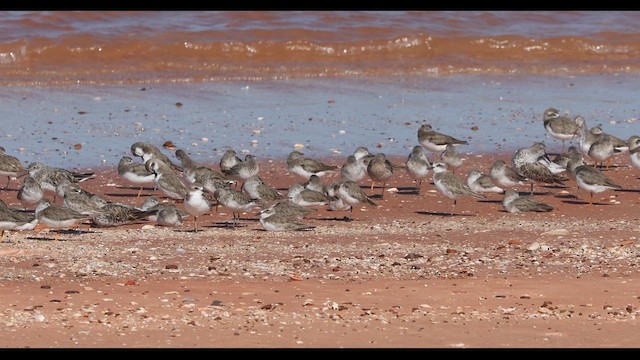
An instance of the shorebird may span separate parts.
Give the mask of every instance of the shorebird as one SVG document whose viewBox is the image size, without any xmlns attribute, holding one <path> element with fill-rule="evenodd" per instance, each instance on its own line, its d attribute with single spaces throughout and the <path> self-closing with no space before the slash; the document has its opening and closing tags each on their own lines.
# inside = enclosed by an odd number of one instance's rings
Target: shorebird
<svg viewBox="0 0 640 360">
<path fill-rule="evenodd" d="M 291 185 L 288 191 L 287 195 L 290 200 L 294 203 L 301 206 L 324 206 L 328 204 L 329 199 L 327 195 L 323 193 L 313 190 L 305 189 L 304 186 L 298 183 L 294 183 L 296 184 Z"/>
<path fill-rule="evenodd" d="M 372 181 L 371 189 L 372 191 L 376 182 L 380 182 L 383 183 L 380 196 L 381 200 L 384 196 L 384 193 L 386 186 L 387 181 L 392 177 L 394 171 L 394 167 L 392 163 L 388 160 L 386 158 L 384 153 L 377 153 L 370 161 L 367 168 L 367 173 L 369 177 Z"/>
<path fill-rule="evenodd" d="M 503 201 L 502 203 L 505 210 L 510 213 L 527 212 L 546 212 L 550 211 L 554 209 L 554 207 L 550 205 L 537 200 L 530 196 L 520 196 L 518 192 L 512 189 L 510 189 L 505 191 Z"/>
<path fill-rule="evenodd" d="M 584 164 L 583 161 L 570 160 L 568 165 L 569 169 L 576 181 L 579 187 L 590 192 L 590 197 L 589 204 L 593 206 L 593 194 L 603 192 L 607 190 L 618 190 L 623 188 L 614 182 L 598 169 L 596 167 Z"/>
<path fill-rule="evenodd" d="M 5 190 L 9 189 L 9 184 L 11 179 L 25 175 L 27 172 L 25 168 L 18 158 L 11 155 L 6 154 L 5 148 L 0 146 L 0 176 L 7 176 L 7 182 L 4 188 Z"/>
<path fill-rule="evenodd" d="M 256 200 L 251 199 L 247 194 L 237 190 L 225 188 L 215 190 L 214 196 L 218 204 L 224 206 L 232 211 L 233 219 L 233 228 L 235 228 L 240 217 L 240 213 L 252 210 L 253 209 L 260 208 L 260 203 Z"/>
<path fill-rule="evenodd" d="M 504 193 L 504 189 L 494 184 L 491 177 L 480 172 L 481 171 L 473 170 L 468 173 L 466 181 L 470 189 L 475 192 L 480 193 Z"/>
<path fill-rule="evenodd" d="M 309 177 L 308 181 L 303 184 L 304 187 L 309 190 L 312 190 L 320 192 L 326 195 L 328 194 L 327 186 L 323 183 L 320 177 L 314 174 Z"/>
<path fill-rule="evenodd" d="M 597 140 L 592 143 L 588 150 L 587 154 L 596 164 L 600 163 L 601 168 L 606 160 L 608 169 L 614 156 L 617 156 L 626 152 L 629 151 L 629 146 L 628 142 L 610 134 L 602 133 Z"/>
<path fill-rule="evenodd" d="M 205 192 L 203 186 L 198 183 L 193 183 L 184 201 L 184 207 L 187 212 L 194 217 L 194 232 L 198 231 L 197 221 L 198 217 L 209 212 L 216 201 L 211 193 Z"/>
<path fill-rule="evenodd" d="M 154 180 L 157 188 L 168 197 L 175 200 L 183 200 L 186 196 L 188 191 L 186 186 L 182 180 L 172 168 L 157 157 L 151 157 L 145 164 L 147 169 L 155 174 Z"/>
<path fill-rule="evenodd" d="M 357 182 L 361 181 L 363 179 L 367 176 L 366 168 L 361 161 L 358 160 L 355 155 L 349 155 L 340 170 L 340 175 L 342 179 Z"/>
<path fill-rule="evenodd" d="M 224 175 L 228 175 L 228 171 L 233 167 L 243 161 L 237 155 L 236 151 L 232 149 L 227 149 L 223 154 L 219 162 L 219 166 L 221 171 Z"/>
<path fill-rule="evenodd" d="M 288 199 L 284 200 L 281 200 L 264 210 L 273 209 L 274 212 L 280 213 L 288 217 L 291 217 L 298 220 L 301 220 L 308 215 L 316 210 L 313 208 L 302 206 L 294 203 Z"/>
<path fill-rule="evenodd" d="M 259 173 L 259 165 L 256 159 L 253 155 L 247 154 L 243 161 L 230 168 L 226 174 L 229 177 L 238 180 L 244 181 L 249 178 Z"/>
<path fill-rule="evenodd" d="M 86 215 L 92 215 L 96 213 L 108 203 L 106 199 L 98 195 L 89 192 L 81 188 L 76 184 L 72 183 L 68 183 L 60 186 L 66 187 L 63 191 L 63 206 Z"/>
<path fill-rule="evenodd" d="M 445 164 L 440 162 L 436 162 L 432 164 L 433 168 L 433 176 L 434 184 L 440 193 L 453 200 L 453 205 L 451 215 L 453 215 L 453 208 L 456 204 L 458 198 L 465 196 L 471 196 L 478 199 L 482 199 L 486 197 L 482 194 L 471 190 L 468 185 L 461 180 L 452 173 L 448 171 Z"/>
<path fill-rule="evenodd" d="M 245 180 L 243 184 L 242 189 L 251 199 L 263 201 L 265 203 L 277 201 L 284 199 L 286 199 L 286 195 L 279 192 L 274 188 L 267 184 L 261 179 L 259 175 L 255 175 Z"/>
<path fill-rule="evenodd" d="M 345 181 L 339 186 L 336 194 L 338 198 L 342 200 L 346 204 L 350 205 L 350 210 L 349 221 L 351 221 L 353 212 L 354 206 L 361 203 L 373 207 L 377 207 L 377 204 L 369 198 L 358 184 L 352 181 Z"/>
<path fill-rule="evenodd" d="M 308 180 L 311 175 L 316 175 L 320 177 L 324 176 L 329 172 L 334 172 L 337 168 L 337 166 L 327 164 L 321 161 L 305 157 L 303 153 L 293 150 L 288 156 L 286 160 L 287 170 Z"/>
<path fill-rule="evenodd" d="M 449 135 L 444 134 L 433 130 L 431 125 L 427 124 L 423 124 L 418 130 L 418 140 L 421 145 L 425 148 L 435 153 L 442 153 L 446 148 L 446 144 L 461 145 L 467 145 L 468 142 L 464 140 L 460 140 Z"/>
<path fill-rule="evenodd" d="M 54 194 L 54 203 L 58 195 L 59 197 L 64 195 L 59 193 L 56 191 L 61 188 L 58 186 L 64 182 L 77 183 L 82 182 L 95 177 L 95 173 L 79 173 L 56 167 L 50 167 L 38 162 L 33 162 L 28 165 L 27 169 L 29 176 L 35 179 L 40 185 L 43 190 Z"/>
<path fill-rule="evenodd" d="M 353 155 L 356 159 L 362 168 L 365 172 L 366 174 L 366 169 L 370 161 L 374 156 L 375 155 L 371 154 L 368 148 L 364 146 L 360 146 L 354 151 Z M 351 180 L 354 181 L 356 180 Z"/>
<path fill-rule="evenodd" d="M 137 142 L 131 145 L 131 151 L 132 155 L 137 156 L 142 158 L 142 162 L 146 164 L 149 159 L 154 158 L 159 159 L 173 170 L 179 172 L 183 171 L 181 167 L 177 165 L 169 158 L 158 148 L 150 143 L 141 142 Z"/>
<path fill-rule="evenodd" d="M 531 181 L 531 193 L 533 193 L 533 187 L 535 183 L 558 184 L 563 185 L 564 178 L 556 174 L 550 169 L 549 164 L 553 164 L 548 158 L 545 152 L 545 148 L 543 143 L 535 143 L 531 146 L 517 150 L 512 159 L 513 166 L 517 172 Z"/>
<path fill-rule="evenodd" d="M 603 133 L 602 129 L 596 126 L 590 129 L 587 128 L 586 122 L 584 118 L 579 115 L 575 120 L 579 127 L 578 134 L 580 135 L 579 142 L 579 149 L 583 155 L 588 156 L 589 149 L 593 143 L 597 141 Z"/>
<path fill-rule="evenodd" d="M 83 214 L 71 209 L 51 203 L 49 199 L 43 198 L 39 203 L 35 210 L 35 217 L 38 219 L 39 223 L 47 227 L 59 229 L 63 228 L 67 229 L 74 226 L 78 226 L 82 221 L 90 219 L 90 215 Z"/>
<path fill-rule="evenodd" d="M 141 220 L 146 220 L 152 214 L 158 212 L 155 210 L 141 210 L 125 204 L 115 203 L 108 203 L 96 211 L 91 217 L 92 224 L 98 227 L 115 227 L 134 223 Z"/>
<path fill-rule="evenodd" d="M 634 135 L 632 135 L 628 140 L 629 151 L 631 164 L 636 168 L 640 168 L 640 136 Z"/>
<path fill-rule="evenodd" d="M 452 144 L 447 144 L 444 151 L 442 152 L 440 157 L 442 162 L 446 164 L 449 171 L 454 172 L 459 167 L 463 165 L 464 159 L 460 155 L 459 151 L 458 151 L 456 146 Z"/>
<path fill-rule="evenodd" d="M 495 160 L 490 169 L 489 176 L 495 181 L 497 185 L 503 188 L 513 188 L 513 187 L 525 185 L 526 178 L 517 172 L 514 168 L 507 165 L 504 160 L 499 159 Z"/>
<path fill-rule="evenodd" d="M 144 184 L 153 184 L 154 182 L 155 174 L 147 169 L 144 163 L 135 163 L 132 158 L 128 156 L 123 156 L 120 160 L 117 167 L 118 175 L 130 183 L 140 185 L 140 189 L 135 199 L 139 198 L 144 188 Z"/>
<path fill-rule="evenodd" d="M 199 181 L 203 186 L 202 181 L 205 178 L 217 179 L 221 181 L 228 181 L 227 177 L 223 174 L 207 166 L 201 165 L 197 163 L 182 149 L 178 149 L 175 153 L 176 157 L 180 160 L 182 165 L 183 173 L 189 184 L 193 184 Z"/>
<path fill-rule="evenodd" d="M 561 167 L 566 169 L 569 161 L 572 159 L 576 159 L 577 160 L 582 158 L 582 156 L 577 147 L 573 145 L 571 145 L 567 150 L 567 152 L 561 153 L 556 156 L 552 161 Z"/>
<path fill-rule="evenodd" d="M 183 220 L 191 215 L 185 211 L 180 209 L 173 204 L 161 204 L 155 196 L 150 196 L 145 200 L 140 209 L 144 211 L 149 211 L 148 220 L 156 222 L 159 226 L 170 226 L 168 227 L 180 226 L 183 224 Z"/>
<path fill-rule="evenodd" d="M 294 217 L 288 216 L 286 214 L 278 212 L 272 208 L 269 208 L 261 211 L 259 221 L 263 229 L 267 231 L 302 231 L 314 229 L 316 226 L 300 223 L 298 219 Z"/>
<path fill-rule="evenodd" d="M 22 212 L 8 207 L 4 201 L 0 200 L 0 229 L 3 235 L 5 230 L 16 231 L 30 230 L 34 229 L 38 222 L 38 220 L 34 214 L 29 212 Z"/>
<path fill-rule="evenodd" d="M 562 141 L 562 151 L 564 151 L 565 141 L 568 140 L 572 140 L 578 137 L 579 127 L 578 123 L 573 119 L 565 115 L 561 116 L 559 111 L 554 108 L 547 108 L 543 114 L 543 124 L 546 132 L 554 138 Z"/>
<path fill-rule="evenodd" d="M 24 179 L 23 183 L 19 190 L 18 189 L 17 198 L 20 201 L 24 208 L 31 207 L 37 205 L 44 196 L 44 193 L 38 181 L 36 181 L 32 176 L 27 175 Z"/>
<path fill-rule="evenodd" d="M 409 155 L 405 164 L 406 171 L 414 181 L 416 184 L 416 193 L 420 195 L 421 188 L 421 184 L 424 179 L 428 177 L 431 168 L 431 164 L 427 156 L 424 152 L 424 148 L 420 145 L 418 145 L 413 147 L 412 151 Z"/>
</svg>

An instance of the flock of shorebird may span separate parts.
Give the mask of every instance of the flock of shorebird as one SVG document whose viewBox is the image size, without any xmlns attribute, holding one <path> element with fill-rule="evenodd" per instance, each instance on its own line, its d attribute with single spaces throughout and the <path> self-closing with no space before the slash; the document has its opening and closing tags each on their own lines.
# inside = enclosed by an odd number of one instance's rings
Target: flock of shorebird
<svg viewBox="0 0 640 360">
<path fill-rule="evenodd" d="M 307 157 L 299 151 L 292 151 L 286 160 L 286 169 L 305 181 L 293 183 L 285 194 L 265 182 L 259 175 L 259 164 L 253 155 L 247 154 L 242 160 L 232 148 L 221 156 L 218 169 L 196 162 L 182 149 L 175 150 L 175 156 L 180 162 L 179 166 L 155 146 L 148 143 L 136 142 L 130 148 L 132 156 L 123 156 L 118 165 L 118 176 L 131 185 L 140 186 L 136 199 L 140 197 L 145 185 L 152 185 L 170 201 L 161 201 L 155 196 L 148 196 L 140 207 L 109 201 L 101 195 L 92 193 L 82 188 L 81 183 L 95 176 L 91 173 L 79 173 L 34 162 L 25 168 L 20 160 L 8 154 L 0 146 L 0 175 L 7 176 L 6 190 L 12 179 L 25 177 L 16 195 L 24 209 L 10 208 L 0 200 L 0 230 L 30 230 L 41 224 L 46 228 L 69 229 L 87 221 L 97 227 L 110 227 L 150 220 L 162 226 L 181 226 L 186 218 L 193 217 L 195 232 L 199 231 L 198 218 L 222 206 L 232 211 L 234 229 L 238 224 L 241 212 L 258 211 L 260 225 L 268 231 L 309 230 L 315 227 L 301 221 L 320 206 L 333 211 L 349 211 L 348 220 L 352 220 L 352 212 L 356 206 L 378 206 L 372 198 L 383 198 L 387 183 L 398 169 L 403 169 L 414 181 L 418 196 L 423 180 L 431 178 L 437 191 L 453 201 L 453 207 L 459 197 L 485 198 L 485 193 L 503 193 L 502 207 L 508 212 L 551 211 L 554 207 L 517 191 L 518 186 L 530 185 L 531 195 L 535 184 L 561 185 L 570 178 L 581 188 L 591 193 L 589 203 L 593 204 L 593 194 L 622 187 L 609 179 L 602 170 L 616 156 L 628 154 L 632 166 L 640 169 L 640 136 L 633 135 L 626 141 L 605 132 L 598 126 L 589 129 L 582 116 L 571 118 L 550 107 L 543 114 L 544 127 L 548 134 L 563 142 L 563 152 L 552 160 L 546 152 L 545 143 L 538 142 L 516 151 L 510 164 L 496 159 L 487 174 L 471 169 L 464 180 L 453 172 L 464 162 L 457 148 L 468 142 L 436 131 L 428 124 L 421 125 L 417 133 L 418 142 L 404 164 L 393 164 L 381 153 L 372 154 L 366 147 L 358 147 L 340 167 Z M 377 195 L 367 195 L 361 182 L 368 177 L 371 181 L 371 191 L 377 182 L 383 190 Z M 327 173 L 338 174 L 336 181 L 324 183 L 323 179 Z M 564 141 L 578 139 L 578 146 L 571 146 L 564 152 Z M 425 150 L 433 152 L 437 161 L 431 163 Z M 593 161 L 593 165 L 585 164 L 585 157 Z M 133 157 L 140 157 L 143 161 L 135 161 Z"/>
</svg>

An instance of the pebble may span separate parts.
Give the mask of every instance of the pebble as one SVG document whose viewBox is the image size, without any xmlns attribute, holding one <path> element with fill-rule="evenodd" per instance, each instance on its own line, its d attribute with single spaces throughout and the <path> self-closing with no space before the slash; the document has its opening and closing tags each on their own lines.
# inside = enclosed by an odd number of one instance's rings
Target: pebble
<svg viewBox="0 0 640 360">
<path fill-rule="evenodd" d="M 293 145 L 294 149 L 301 149 L 305 148 L 305 145 L 303 144 L 297 143 Z"/>
<path fill-rule="evenodd" d="M 533 243 L 527 247 L 527 250 L 532 251 L 538 250 L 540 248 L 540 244 L 537 242 L 535 242 Z"/>
<path fill-rule="evenodd" d="M 541 234 L 541 236 L 547 235 L 558 236 L 565 236 L 569 234 L 569 231 L 566 229 L 557 229 L 549 231 L 548 231 Z"/>
</svg>

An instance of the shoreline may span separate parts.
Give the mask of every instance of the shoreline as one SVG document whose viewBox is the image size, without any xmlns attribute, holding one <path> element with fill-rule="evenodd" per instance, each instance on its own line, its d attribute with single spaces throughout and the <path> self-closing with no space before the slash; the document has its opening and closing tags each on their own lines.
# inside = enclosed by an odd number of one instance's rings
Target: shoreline
<svg viewBox="0 0 640 360">
<path fill-rule="evenodd" d="M 640 248 L 637 206 L 640 202 L 640 190 L 635 189 L 639 171 L 622 161 L 606 173 L 625 186 L 625 190 L 598 194 L 595 205 L 588 206 L 588 193 L 576 190 L 572 179 L 562 188 L 539 186 L 533 196 L 557 207 L 549 213 L 508 214 L 501 209 L 501 194 L 491 194 L 484 200 L 460 198 L 451 217 L 452 203 L 425 180 L 421 195 L 416 195 L 406 172 L 400 170 L 388 185 L 399 191 L 386 193 L 375 208 L 356 208 L 352 223 L 341 220 L 346 213 L 319 209 L 303 222 L 317 226 L 310 232 L 270 232 L 262 230 L 253 213 L 242 214 L 241 228 L 230 228 L 231 213 L 221 208 L 197 219 L 203 232 L 193 233 L 192 217 L 180 228 L 158 227 L 146 222 L 114 228 L 94 228 L 83 224 L 81 233 L 63 232 L 57 241 L 45 230 L 10 232 L 0 246 L 2 312 L 0 348 L 44 347 L 99 348 L 131 347 L 264 348 L 402 347 L 419 348 L 551 347 L 555 348 L 636 347 L 632 327 L 640 313 L 640 296 L 632 285 L 638 281 L 637 258 Z M 120 181 L 114 168 L 80 184 L 91 191 L 105 194 L 111 200 L 136 203 L 137 188 Z M 284 162 L 261 162 L 261 177 L 280 190 L 299 180 L 283 170 Z M 497 157 L 485 156 L 466 161 L 456 173 L 461 176 L 474 167 L 485 168 Z M 367 193 L 377 195 L 379 190 L 366 181 L 361 184 Z M 15 192 L 2 191 L 3 200 L 10 204 Z M 143 196 L 155 193 L 149 188 Z"/>
</svg>

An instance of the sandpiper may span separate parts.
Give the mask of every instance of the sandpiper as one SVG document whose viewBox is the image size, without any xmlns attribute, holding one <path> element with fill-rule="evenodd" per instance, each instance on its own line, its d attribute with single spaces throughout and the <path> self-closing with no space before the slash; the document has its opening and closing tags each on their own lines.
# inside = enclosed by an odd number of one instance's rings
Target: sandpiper
<svg viewBox="0 0 640 360">
<path fill-rule="evenodd" d="M 0 200 L 0 231 L 1 229 L 3 234 L 5 230 L 21 231 L 34 229 L 38 222 L 38 220 L 32 212 L 24 212 L 17 210 L 8 207 L 4 201 Z"/>
<path fill-rule="evenodd" d="M 351 206 L 349 218 L 350 222 L 352 219 L 353 210 L 354 206 L 362 203 L 372 207 L 377 207 L 377 204 L 369 198 L 358 184 L 352 181 L 344 181 L 339 187 L 336 195 L 345 203 Z"/>
<path fill-rule="evenodd" d="M 288 217 L 292 217 L 298 220 L 300 220 L 316 210 L 313 208 L 302 206 L 294 203 L 288 199 L 284 200 L 281 200 L 274 204 L 268 207 L 267 209 L 272 209 L 276 212 L 281 213 Z"/>
<path fill-rule="evenodd" d="M 235 228 L 240 217 L 240 213 L 252 210 L 253 209 L 260 208 L 260 203 L 256 200 L 251 199 L 247 194 L 237 190 L 226 188 L 222 188 L 215 191 L 214 196 L 217 201 L 217 203 L 231 210 L 233 217 L 233 227 Z"/>
<path fill-rule="evenodd" d="M 372 191 L 376 182 L 382 182 L 382 187 L 380 195 L 380 199 L 384 197 L 384 192 L 386 188 L 387 181 L 393 176 L 394 171 L 394 167 L 392 163 L 388 160 L 386 158 L 384 153 L 376 153 L 373 159 L 371 159 L 367 168 L 367 173 L 369 177 L 372 181 L 371 189 Z"/>
<path fill-rule="evenodd" d="M 6 154 L 5 148 L 0 146 L 0 176 L 7 176 L 7 182 L 4 188 L 5 190 L 9 189 L 9 184 L 11 179 L 21 176 L 26 175 L 27 172 L 24 166 L 18 158 L 14 156 Z"/>
<path fill-rule="evenodd" d="M 596 126 L 590 129 L 587 128 L 586 121 L 582 116 L 578 116 L 575 120 L 579 127 L 578 132 L 580 136 L 579 141 L 579 148 L 583 155 L 587 156 L 589 149 L 593 143 L 599 139 L 603 132 L 601 128 Z"/>
<path fill-rule="evenodd" d="M 526 178 L 517 172 L 514 168 L 507 165 L 504 160 L 499 159 L 495 160 L 490 169 L 489 176 L 495 181 L 497 185 L 503 188 L 512 188 L 518 186 L 525 185 Z"/>
<path fill-rule="evenodd" d="M 287 195 L 290 200 L 294 203 L 301 206 L 307 206 L 316 207 L 323 206 L 327 205 L 329 199 L 327 195 L 323 193 L 313 190 L 305 189 L 303 185 L 298 183 L 296 183 L 291 185 L 288 191 Z"/>
<path fill-rule="evenodd" d="M 96 211 L 91 217 L 92 224 L 98 227 L 115 227 L 134 223 L 141 220 L 145 220 L 153 213 L 158 212 L 155 210 L 141 210 L 126 204 L 116 203 L 108 203 Z"/>
<path fill-rule="evenodd" d="M 318 175 L 313 174 L 309 177 L 308 181 L 303 184 L 303 186 L 307 189 L 317 191 L 322 193 L 326 195 L 328 194 L 327 186 L 323 183 L 321 179 Z"/>
<path fill-rule="evenodd" d="M 207 166 L 201 165 L 195 162 L 187 153 L 187 152 L 181 149 L 177 149 L 175 153 L 176 157 L 180 160 L 182 165 L 183 173 L 189 184 L 193 184 L 199 181 L 203 186 L 201 180 L 205 178 L 218 179 L 223 181 L 227 180 L 226 176 L 220 172 L 211 168 Z"/>
<path fill-rule="evenodd" d="M 449 171 L 453 172 L 462 165 L 465 159 L 462 158 L 456 146 L 452 144 L 447 144 L 444 151 L 441 154 L 441 161 L 446 164 Z"/>
<path fill-rule="evenodd" d="M 76 184 L 72 183 L 68 183 L 65 185 L 61 185 L 65 187 L 63 194 L 63 206 L 86 215 L 92 215 L 96 213 L 108 203 L 106 199 L 98 195 L 89 192 L 81 188 Z"/>
<path fill-rule="evenodd" d="M 255 157 L 250 154 L 246 154 L 244 160 L 231 168 L 226 174 L 229 177 L 238 180 L 244 181 L 249 178 L 255 175 L 259 175 L 259 165 Z"/>
<path fill-rule="evenodd" d="M 503 201 L 502 203 L 505 210 L 510 213 L 527 212 L 546 212 L 550 211 L 554 209 L 554 207 L 550 205 L 537 200 L 530 196 L 520 196 L 518 192 L 512 189 L 505 190 Z"/>
<path fill-rule="evenodd" d="M 531 183 L 531 193 L 533 193 L 533 188 L 535 183 L 557 184 L 563 185 L 564 178 L 554 173 L 547 165 L 552 163 L 546 156 L 544 145 L 543 143 L 534 143 L 532 146 L 518 149 L 512 158 L 512 162 L 516 171 L 520 174 L 528 179 Z"/>
<path fill-rule="evenodd" d="M 237 155 L 236 151 L 232 149 L 227 149 L 223 154 L 219 161 L 219 165 L 220 169 L 223 174 L 228 175 L 228 171 L 233 167 L 243 161 Z"/>
<path fill-rule="evenodd" d="M 177 173 L 160 159 L 156 157 L 151 157 L 145 164 L 147 169 L 155 174 L 154 180 L 157 188 L 168 197 L 175 200 L 183 200 L 186 196 L 188 191 L 186 186 Z"/>
<path fill-rule="evenodd" d="M 347 180 L 358 182 L 365 178 L 367 175 L 366 170 L 366 166 L 363 166 L 363 163 L 358 160 L 355 155 L 349 155 L 340 170 L 340 175 L 342 179 Z"/>
<path fill-rule="evenodd" d="M 601 168 L 606 160 L 608 169 L 614 156 L 618 156 L 629 151 L 629 146 L 628 142 L 610 134 L 602 133 L 597 140 L 592 143 L 588 150 L 587 154 L 596 164 L 600 163 Z"/>
<path fill-rule="evenodd" d="M 287 198 L 285 197 L 287 196 L 279 192 L 274 188 L 267 184 L 261 179 L 259 175 L 255 175 L 245 180 L 242 187 L 242 191 L 249 195 L 250 198 L 256 200 L 260 200 L 266 203 L 277 201 Z"/>
<path fill-rule="evenodd" d="M 446 144 L 461 145 L 466 145 L 469 143 L 464 140 L 460 140 L 449 135 L 444 134 L 433 130 L 431 125 L 427 124 L 423 124 L 418 130 L 418 140 L 421 145 L 427 149 L 435 153 L 439 154 L 446 150 Z"/>
<path fill-rule="evenodd" d="M 159 226 L 167 226 L 171 227 L 176 226 L 180 226 L 183 224 L 183 220 L 190 216 L 190 214 L 172 204 L 168 204 L 160 203 L 158 199 L 154 195 L 146 198 L 140 209 L 144 211 L 149 211 L 148 220 L 156 222 Z"/>
<path fill-rule="evenodd" d="M 424 152 L 424 148 L 420 145 L 418 145 L 413 147 L 412 151 L 409 155 L 405 165 L 406 170 L 416 184 L 416 193 L 420 195 L 421 184 L 424 179 L 428 177 L 431 168 L 431 164 L 427 156 Z"/>
<path fill-rule="evenodd" d="M 272 207 L 261 212 L 260 215 L 259 221 L 264 230 L 269 231 L 301 231 L 314 229 L 316 226 L 300 223 L 298 219 L 276 211 Z"/>
<path fill-rule="evenodd" d="M 52 228 L 63 228 L 67 229 L 74 226 L 78 226 L 82 221 L 90 219 L 90 215 L 83 214 L 65 207 L 54 204 L 47 198 L 43 198 L 39 203 L 35 210 L 35 215 L 39 222 L 39 224 Z"/>
<path fill-rule="evenodd" d="M 504 189 L 494 184 L 491 177 L 480 172 L 476 170 L 471 170 L 468 174 L 466 180 L 467 184 L 472 191 L 479 193 L 504 193 Z"/>
<path fill-rule="evenodd" d="M 198 231 L 197 221 L 198 217 L 209 212 L 216 201 L 211 193 L 205 192 L 203 186 L 198 183 L 193 183 L 184 201 L 184 207 L 187 212 L 194 217 L 194 232 Z"/>
<path fill-rule="evenodd" d="M 150 143 L 141 142 L 137 142 L 131 145 L 131 151 L 132 155 L 137 156 L 142 158 L 142 162 L 146 164 L 149 159 L 154 158 L 160 159 L 163 162 L 173 170 L 179 172 L 183 171 L 181 167 L 177 165 L 169 158 L 158 148 Z"/>
<path fill-rule="evenodd" d="M 321 161 L 305 157 L 303 153 L 293 150 L 288 156 L 286 160 L 287 170 L 308 180 L 311 175 L 323 176 L 330 172 L 334 172 L 337 168 L 337 166 L 327 164 Z"/>
<path fill-rule="evenodd" d="M 29 175 L 37 181 L 43 190 L 54 194 L 54 203 L 58 195 L 59 197 L 64 195 L 59 193 L 56 191 L 61 188 L 58 186 L 64 182 L 79 183 L 95 177 L 95 173 L 80 173 L 56 167 L 51 167 L 39 162 L 34 162 L 29 164 L 27 168 Z"/>
<path fill-rule="evenodd" d="M 640 168 L 640 136 L 634 135 L 632 135 L 628 140 L 629 151 L 631 164 L 636 168 Z"/>
<path fill-rule="evenodd" d="M 17 198 L 21 203 L 25 209 L 28 207 L 33 207 L 37 205 L 44 196 L 44 193 L 41 186 L 39 182 L 32 177 L 28 175 L 24 179 L 23 183 L 19 190 L 18 189 Z"/>
<path fill-rule="evenodd" d="M 445 164 L 440 162 L 436 162 L 432 164 L 433 168 L 433 178 L 434 184 L 439 192 L 451 199 L 453 199 L 453 205 L 451 215 L 453 215 L 453 208 L 456 204 L 458 198 L 465 196 L 471 196 L 478 199 L 482 199 L 486 197 L 482 194 L 471 190 L 468 185 L 461 180 L 452 173 L 448 171 Z"/>
<path fill-rule="evenodd" d="M 548 134 L 554 138 L 562 141 L 562 149 L 564 152 L 565 140 L 573 140 L 579 136 L 579 125 L 575 120 L 565 115 L 560 115 L 560 112 L 554 108 L 547 108 L 543 114 L 543 125 Z"/>
<path fill-rule="evenodd" d="M 155 174 L 147 169 L 144 163 L 135 163 L 132 158 L 128 156 L 123 156 L 120 160 L 117 167 L 118 175 L 130 183 L 140 185 L 140 190 L 139 190 L 136 198 L 139 198 L 144 188 L 144 184 L 153 184 L 154 182 Z"/>
<path fill-rule="evenodd" d="M 558 154 L 553 160 L 553 162 L 566 169 L 569 161 L 572 159 L 581 159 L 582 155 L 579 151 L 577 147 L 573 145 L 572 145 L 566 150 L 568 151 Z"/>
<path fill-rule="evenodd" d="M 570 160 L 568 166 L 569 170 L 573 175 L 579 187 L 590 192 L 590 197 L 589 204 L 593 206 L 593 194 L 603 192 L 607 190 L 618 190 L 623 188 L 614 182 L 598 169 L 596 167 L 584 164 L 583 161 Z"/>
</svg>

